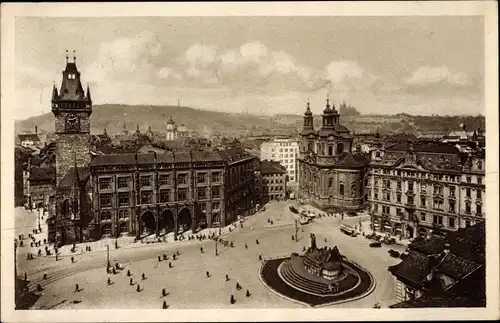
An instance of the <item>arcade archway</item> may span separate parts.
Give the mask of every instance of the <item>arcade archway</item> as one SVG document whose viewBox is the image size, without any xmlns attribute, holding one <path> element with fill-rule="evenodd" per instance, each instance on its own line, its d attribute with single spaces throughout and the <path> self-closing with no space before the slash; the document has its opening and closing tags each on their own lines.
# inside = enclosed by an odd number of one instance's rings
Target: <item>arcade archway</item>
<svg viewBox="0 0 500 323">
<path fill-rule="evenodd" d="M 174 216 L 171 210 L 167 209 L 165 209 L 160 215 L 158 221 L 159 234 L 166 234 L 170 232 L 174 231 L 174 225 L 175 227 L 174 220 Z"/>
<path fill-rule="evenodd" d="M 178 222 L 179 232 L 183 232 L 187 231 L 191 229 L 192 222 L 192 218 L 190 210 L 187 208 L 183 208 L 180 212 L 178 216 Z"/>
<path fill-rule="evenodd" d="M 153 213 L 150 211 L 145 211 L 141 216 L 141 234 L 144 235 L 149 235 L 155 233 L 156 229 L 156 222 Z"/>
</svg>

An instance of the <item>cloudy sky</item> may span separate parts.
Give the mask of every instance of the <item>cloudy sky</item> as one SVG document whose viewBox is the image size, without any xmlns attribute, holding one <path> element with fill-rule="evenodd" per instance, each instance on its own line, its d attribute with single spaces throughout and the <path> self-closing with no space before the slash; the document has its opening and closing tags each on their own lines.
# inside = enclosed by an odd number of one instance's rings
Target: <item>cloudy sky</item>
<svg viewBox="0 0 500 323">
<path fill-rule="evenodd" d="M 94 104 L 114 103 L 172 105 L 180 99 L 182 105 L 211 110 L 259 114 L 302 113 L 309 98 L 314 114 L 323 111 L 327 92 L 336 104 L 344 100 L 358 108 L 361 113 L 474 114 L 484 113 L 484 48 L 483 19 L 479 17 L 435 17 L 255 17 L 63 18 L 17 18 L 15 28 L 16 118 L 20 119 L 50 111 L 50 99 L 53 80 L 59 87 L 65 63 L 65 50 L 76 51 L 76 61 L 84 83 L 90 85 Z"/>
</svg>

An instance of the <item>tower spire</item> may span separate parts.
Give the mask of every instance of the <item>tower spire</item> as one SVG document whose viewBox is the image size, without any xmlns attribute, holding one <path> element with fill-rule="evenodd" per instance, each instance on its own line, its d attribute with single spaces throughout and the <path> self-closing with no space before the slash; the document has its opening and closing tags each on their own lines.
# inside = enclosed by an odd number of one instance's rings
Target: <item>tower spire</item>
<svg viewBox="0 0 500 323">
<path fill-rule="evenodd" d="M 89 84 L 87 84 L 87 96 L 86 94 L 88 101 L 91 101 L 91 96 L 89 86 Z"/>
</svg>

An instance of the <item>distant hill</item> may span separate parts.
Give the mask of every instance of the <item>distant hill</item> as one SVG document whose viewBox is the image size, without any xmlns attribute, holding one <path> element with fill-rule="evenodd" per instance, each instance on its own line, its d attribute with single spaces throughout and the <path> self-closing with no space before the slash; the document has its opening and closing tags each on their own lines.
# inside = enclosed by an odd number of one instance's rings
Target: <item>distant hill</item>
<svg viewBox="0 0 500 323">
<path fill-rule="evenodd" d="M 235 114 L 196 109 L 188 107 L 176 106 L 158 106 L 105 104 L 93 106 L 93 112 L 91 116 L 91 131 L 95 133 L 102 133 L 105 127 L 108 133 L 117 133 L 122 131 L 124 122 L 128 131 L 135 131 L 138 124 L 142 132 L 145 132 L 150 124 L 153 131 L 162 131 L 165 127 L 166 123 L 171 115 L 178 126 L 184 124 L 189 130 L 198 131 L 201 135 L 204 132 L 214 132 L 225 133 L 229 135 L 238 134 L 243 131 L 252 129 L 262 131 L 269 127 L 269 117 L 241 114 Z M 52 113 L 48 113 L 43 115 L 32 117 L 28 119 L 20 121 L 15 121 L 16 133 L 28 131 L 32 131 L 37 125 L 40 132 L 54 132 L 54 117 Z"/>
<path fill-rule="evenodd" d="M 195 109 L 190 107 L 168 106 L 161 106 L 104 104 L 94 106 L 91 118 L 91 132 L 96 133 L 102 133 L 105 127 L 109 133 L 118 133 L 122 131 L 124 122 L 128 131 L 135 131 L 137 123 L 139 125 L 141 132 L 145 132 L 150 124 L 153 131 L 163 131 L 170 115 L 178 125 L 184 124 L 189 130 L 198 132 L 202 135 L 209 136 L 216 133 L 227 136 L 233 136 L 270 133 L 292 133 L 303 126 L 303 115 L 283 114 L 278 114 L 272 117 L 247 114 L 237 114 Z M 364 132 L 374 132 L 378 129 L 382 133 L 396 132 L 415 133 L 431 131 L 447 131 L 458 130 L 461 123 L 465 123 L 468 129 L 485 128 L 485 116 L 414 116 L 406 114 L 398 115 L 378 115 L 340 116 L 340 122 L 352 131 L 357 133 Z M 36 125 L 41 133 L 54 132 L 54 118 L 51 112 L 43 115 L 16 122 L 15 127 L 16 133 L 32 132 Z M 315 115 L 314 122 L 316 128 L 321 127 L 321 115 Z"/>
</svg>

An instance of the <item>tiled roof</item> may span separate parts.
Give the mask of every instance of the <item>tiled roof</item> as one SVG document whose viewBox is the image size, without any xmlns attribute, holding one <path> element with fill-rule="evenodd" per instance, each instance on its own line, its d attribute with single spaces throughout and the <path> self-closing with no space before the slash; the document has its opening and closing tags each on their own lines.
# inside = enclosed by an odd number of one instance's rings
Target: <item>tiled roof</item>
<svg viewBox="0 0 500 323">
<path fill-rule="evenodd" d="M 416 238 L 410 243 L 409 248 L 416 251 L 420 252 L 426 255 L 435 254 L 442 252 L 445 246 L 446 242 L 446 238 L 436 235 L 431 235 L 430 237 L 426 237 L 420 236 Z"/>
<path fill-rule="evenodd" d="M 424 280 L 429 272 L 428 268 L 429 264 L 429 258 L 425 255 L 421 253 L 417 252 L 409 252 L 400 263 L 389 267 L 389 271 L 395 276 L 406 284 L 413 286 L 415 288 L 422 288 Z"/>
<path fill-rule="evenodd" d="M 235 162 L 252 156 L 242 149 L 227 149 L 229 150 L 213 151 L 192 151 L 172 152 L 168 152 L 156 154 L 157 162 L 160 163 L 185 162 L 198 162 L 221 161 L 225 161 L 229 163 Z M 124 165 L 142 164 L 153 164 L 155 161 L 155 155 L 151 153 L 142 154 L 128 153 L 122 154 L 111 154 L 96 156 L 93 159 L 90 166 L 101 166 Z"/>
<path fill-rule="evenodd" d="M 484 223 L 477 223 L 476 225 L 466 228 L 459 229 L 458 231 L 448 233 L 448 242 L 450 245 L 450 249 L 452 253 L 465 259 L 473 261 L 477 263 L 484 264 L 485 260 L 485 243 L 486 235 Z"/>
<path fill-rule="evenodd" d="M 364 155 L 354 155 L 348 152 L 344 152 L 339 155 L 339 159 L 336 165 L 343 166 L 354 166 L 354 167 L 366 165 L 368 161 Z"/>
<path fill-rule="evenodd" d="M 451 295 L 429 296 L 425 295 L 417 299 L 398 303 L 390 306 L 390 308 L 455 308 L 459 307 L 463 308 L 468 307 L 486 307 L 485 299 L 476 299 L 468 297 L 455 297 Z"/>
<path fill-rule="evenodd" d="M 458 280 L 462 278 L 481 267 L 481 265 L 472 261 L 467 260 L 451 253 L 448 253 L 442 260 L 436 268 L 436 270 Z"/>
<path fill-rule="evenodd" d="M 30 181 L 35 180 L 55 180 L 56 176 L 56 171 L 55 167 L 43 167 L 41 168 L 37 167 L 33 167 L 35 168 L 31 168 L 29 180 L 30 178 Z"/>
<path fill-rule="evenodd" d="M 74 167 L 72 167 L 66 174 L 60 182 L 58 186 L 57 185 L 57 189 L 71 189 L 77 178 L 77 174 Z M 80 180 L 81 184 L 87 181 L 90 176 L 90 171 L 88 167 L 78 167 L 78 176 Z"/>
<path fill-rule="evenodd" d="M 445 154 L 458 154 L 459 150 L 453 145 L 444 143 L 436 142 L 412 142 L 414 152 L 444 153 Z M 399 142 L 387 147 L 386 146 L 386 151 L 404 151 L 408 150 L 410 146 L 410 142 Z"/>
<path fill-rule="evenodd" d="M 40 140 L 37 134 L 19 134 L 18 136 L 21 141 L 25 141 L 30 140 L 35 142 Z"/>
<path fill-rule="evenodd" d="M 286 168 L 283 166 L 278 162 L 264 160 L 260 162 L 260 170 L 261 174 L 265 175 L 272 174 L 286 174 Z"/>
</svg>

